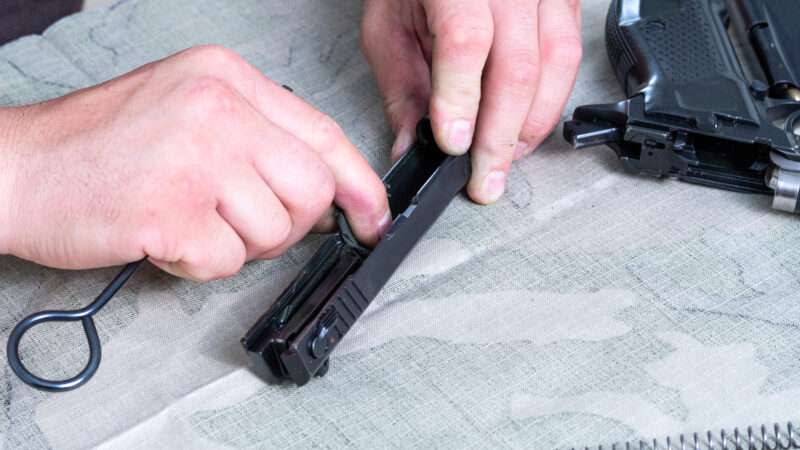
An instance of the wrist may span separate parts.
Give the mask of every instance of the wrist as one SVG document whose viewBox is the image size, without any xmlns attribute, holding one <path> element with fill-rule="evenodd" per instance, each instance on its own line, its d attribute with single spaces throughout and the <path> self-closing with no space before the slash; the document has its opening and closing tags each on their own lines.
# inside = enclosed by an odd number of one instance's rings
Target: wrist
<svg viewBox="0 0 800 450">
<path fill-rule="evenodd" d="M 23 108 L 0 108 L 0 255 L 10 254 L 13 219 L 16 206 L 13 194 L 18 174 L 18 168 L 16 164 L 18 157 L 19 140 L 21 131 L 22 116 Z"/>
</svg>

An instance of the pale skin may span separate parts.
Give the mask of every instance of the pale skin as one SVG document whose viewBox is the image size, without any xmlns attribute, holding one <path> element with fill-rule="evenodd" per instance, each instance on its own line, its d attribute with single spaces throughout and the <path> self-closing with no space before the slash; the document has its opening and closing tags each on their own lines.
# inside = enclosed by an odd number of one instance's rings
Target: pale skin
<svg viewBox="0 0 800 450">
<path fill-rule="evenodd" d="M 391 223 L 386 193 L 380 179 L 334 121 L 267 78 L 231 51 L 214 45 L 187 50 L 103 84 L 37 105 L 0 110 L 0 251 L 50 267 L 80 269 L 111 266 L 148 258 L 154 265 L 177 276 L 206 282 L 236 274 L 247 261 L 278 257 L 312 230 L 322 231 L 332 229 L 332 204 L 343 210 L 360 241 L 375 246 Z M 411 143 L 414 124 L 427 113 L 431 116 L 438 143 L 448 153 L 461 154 L 471 148 L 475 173 L 467 190 L 474 201 L 489 205 L 502 196 L 511 162 L 533 151 L 555 127 L 572 88 L 580 59 L 579 0 L 366 0 L 363 26 L 364 50 L 386 100 L 387 115 L 397 137 L 391 156 L 398 158 Z"/>
<path fill-rule="evenodd" d="M 398 138 L 393 149 L 394 158 L 406 150 L 413 138 L 414 123 L 427 111 L 431 117 L 437 142 L 448 153 L 462 154 L 471 149 L 474 175 L 468 187 L 469 196 L 478 203 L 487 204 L 496 202 L 504 192 L 511 163 L 531 153 L 548 137 L 559 121 L 575 81 L 582 54 L 580 30 L 580 0 L 366 0 L 362 32 L 363 46 L 384 95 L 387 115 Z"/>
</svg>

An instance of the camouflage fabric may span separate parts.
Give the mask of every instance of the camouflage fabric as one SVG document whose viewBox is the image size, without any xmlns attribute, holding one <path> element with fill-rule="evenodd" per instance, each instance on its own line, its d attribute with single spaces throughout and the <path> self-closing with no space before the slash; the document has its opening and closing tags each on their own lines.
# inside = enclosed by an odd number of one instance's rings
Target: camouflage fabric
<svg viewBox="0 0 800 450">
<path fill-rule="evenodd" d="M 290 281 L 321 240 L 312 236 L 280 260 L 250 264 L 236 278 L 205 285 L 179 281 L 148 267 L 97 318 L 105 355 L 99 374 L 85 387 L 62 395 L 31 390 L 14 377 L 2 359 L 0 432 L 5 449 L 109 447 L 113 448 L 565 448 L 796 419 L 800 394 L 800 220 L 769 210 L 769 199 L 626 175 L 611 151 L 576 152 L 554 135 L 538 153 L 513 167 L 508 195 L 496 206 L 481 208 L 459 198 L 443 216 L 338 349 L 328 375 L 302 388 L 267 386 L 250 373 L 238 339 Z M 336 118 L 380 173 L 387 169 L 391 137 L 372 76 L 358 48 L 361 0 L 126 0 L 107 10 L 91 11 L 62 20 L 40 37 L 27 37 L 0 48 L 0 105 L 22 104 L 51 98 L 107 79 L 196 43 L 218 43 L 235 49 L 264 72 Z M 0 258 L 0 329 L 4 343 L 11 327 L 25 315 L 46 308 L 76 308 L 90 301 L 118 269 L 64 273 L 8 257 Z M 603 33 L 607 1 L 584 0 L 586 58 L 571 105 L 617 100 L 622 96 L 606 60 Z M 73 374 L 86 360 L 86 348 L 79 324 L 37 327 L 23 339 L 23 358 L 37 372 L 53 376 Z"/>
</svg>

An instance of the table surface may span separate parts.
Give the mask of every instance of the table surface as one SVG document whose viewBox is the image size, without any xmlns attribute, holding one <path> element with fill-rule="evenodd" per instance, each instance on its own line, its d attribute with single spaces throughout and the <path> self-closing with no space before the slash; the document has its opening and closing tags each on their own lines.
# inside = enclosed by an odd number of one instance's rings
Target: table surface
<svg viewBox="0 0 800 450">
<path fill-rule="evenodd" d="M 203 285 L 175 280 L 148 267 L 97 319 L 105 354 L 100 372 L 87 386 L 67 394 L 44 394 L 24 386 L 2 365 L 0 429 L 6 448 L 160 447 L 177 448 L 550 448 L 580 446 L 795 419 L 800 398 L 799 264 L 800 236 L 797 218 L 769 211 L 769 199 L 626 175 L 610 150 L 573 152 L 556 134 L 535 155 L 514 166 L 507 196 L 497 206 L 481 208 L 459 198 L 429 233 L 336 352 L 329 375 L 302 388 L 267 386 L 249 372 L 238 339 L 292 278 L 321 240 L 312 236 L 280 260 L 251 264 L 233 279 Z M 374 81 L 357 45 L 361 0 L 129 0 L 64 19 L 40 37 L 28 37 L 0 48 L 0 104 L 13 105 L 45 100 L 103 81 L 194 44 L 215 43 L 233 48 L 265 73 L 336 118 L 380 173 L 386 170 L 391 139 Z M 116 270 L 69 272 L 50 270 L 9 257 L 0 258 L 0 329 L 4 340 L 13 324 L 32 311 L 83 305 L 101 289 Z M 570 105 L 616 101 L 622 96 L 606 60 L 603 33 L 606 1 L 586 0 L 584 6 L 585 61 Z M 86 350 L 79 326 L 41 326 L 24 339 L 23 356 L 30 365 L 49 374 L 66 374 L 83 364 Z"/>
</svg>

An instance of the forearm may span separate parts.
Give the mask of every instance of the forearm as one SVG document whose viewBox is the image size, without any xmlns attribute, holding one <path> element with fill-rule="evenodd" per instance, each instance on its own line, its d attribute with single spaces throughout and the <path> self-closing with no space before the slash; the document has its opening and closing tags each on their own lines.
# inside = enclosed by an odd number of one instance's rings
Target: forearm
<svg viewBox="0 0 800 450">
<path fill-rule="evenodd" d="M 18 142 L 21 137 L 23 125 L 22 120 L 23 110 L 19 108 L 0 108 L 0 256 L 10 253 L 10 246 L 13 212 L 16 206 L 13 197 L 14 187 L 18 173 L 17 162 Z"/>
</svg>

